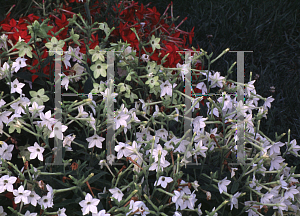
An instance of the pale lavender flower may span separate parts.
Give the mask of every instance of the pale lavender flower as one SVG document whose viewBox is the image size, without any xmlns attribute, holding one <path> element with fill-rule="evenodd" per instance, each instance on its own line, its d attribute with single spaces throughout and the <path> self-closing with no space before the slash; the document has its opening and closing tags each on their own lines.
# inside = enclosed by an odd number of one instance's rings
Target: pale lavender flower
<svg viewBox="0 0 300 216">
<path fill-rule="evenodd" d="M 223 192 L 223 191 L 227 192 L 227 186 L 232 182 L 230 180 L 226 180 L 227 178 L 226 176 L 223 180 L 219 181 L 218 185 L 220 193 L 221 195 Z"/>
<path fill-rule="evenodd" d="M 286 144 L 282 143 L 283 142 L 277 142 L 272 145 L 271 146 L 269 149 L 270 151 L 270 155 L 275 154 L 280 154 L 281 152 L 280 151 L 280 147 L 281 147 Z"/>
<path fill-rule="evenodd" d="M 15 146 L 11 144 L 9 145 L 3 141 L 3 142 L 0 149 L 0 159 L 3 158 L 5 160 L 9 160 L 7 161 L 11 160 L 12 156 L 12 151 L 14 147 Z"/>
<path fill-rule="evenodd" d="M 285 193 L 284 196 L 285 199 L 291 198 L 294 202 L 294 196 L 295 194 L 299 194 L 299 192 L 296 188 L 296 186 L 291 186 L 293 187 L 288 188 Z"/>
<path fill-rule="evenodd" d="M 102 148 L 102 142 L 106 139 L 102 137 L 101 137 L 96 134 L 95 134 L 91 137 L 85 139 L 89 142 L 89 144 L 88 148 L 93 148 L 95 146 L 98 148 Z"/>
<path fill-rule="evenodd" d="M 230 204 L 231 206 L 230 210 L 234 209 L 233 208 L 233 205 L 237 210 L 238 208 L 238 198 L 241 194 L 242 193 L 238 192 L 234 194 L 230 200 Z"/>
</svg>

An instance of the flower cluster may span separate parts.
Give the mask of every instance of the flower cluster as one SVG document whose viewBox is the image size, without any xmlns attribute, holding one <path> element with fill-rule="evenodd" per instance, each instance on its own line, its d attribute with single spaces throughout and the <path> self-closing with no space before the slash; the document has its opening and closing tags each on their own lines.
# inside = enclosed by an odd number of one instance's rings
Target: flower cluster
<svg viewBox="0 0 300 216">
<path fill-rule="evenodd" d="M 4 62 L 0 69 L 0 80 L 6 88 L 0 95 L 0 133 L 8 138 L 0 143 L 1 172 L 0 181 L 0 192 L 11 200 L 12 206 L 0 207 L 0 214 L 14 214 L 35 215 L 39 214 L 76 215 L 183 215 L 191 213 L 202 215 L 204 210 L 208 215 L 219 215 L 222 208 L 237 214 L 242 210 L 250 215 L 258 215 L 271 209 L 282 214 L 289 210 L 299 215 L 300 198 L 299 175 L 294 173 L 295 168 L 289 168 L 285 162 L 285 155 L 290 154 L 297 156 L 300 149 L 295 140 L 284 143 L 280 142 L 281 136 L 272 141 L 259 130 L 259 123 L 271 107 L 272 97 L 264 98 L 255 91 L 254 81 L 249 81 L 245 84 L 226 79 L 220 72 L 204 70 L 201 65 L 206 59 L 213 62 L 204 50 L 198 51 L 186 62 L 184 56 L 177 53 L 181 49 L 189 49 L 186 42 L 188 35 L 190 44 L 194 34 L 181 31 L 173 23 L 169 25 L 164 13 L 161 17 L 155 8 L 139 7 L 137 2 L 121 2 L 114 7 L 122 21 L 116 28 L 110 28 L 106 22 L 94 22 L 94 16 L 98 9 L 89 10 L 85 2 L 88 21 L 80 14 L 70 17 L 72 8 L 59 8 L 61 19 L 53 14 L 47 19 L 42 19 L 32 14 L 17 21 L 8 17 L 1 23 L 0 55 Z M 54 56 L 60 51 L 65 51 L 61 54 L 63 65 L 61 85 L 67 92 L 85 89 L 88 95 L 79 97 L 74 101 L 65 99 L 61 100 L 61 110 L 53 103 L 55 83 L 49 82 L 53 74 Z M 183 93 L 183 81 L 190 68 L 194 73 L 194 89 L 199 93 L 215 92 L 214 97 L 190 97 Z M 244 131 L 245 147 L 247 165 L 239 164 L 232 166 L 228 161 L 235 162 L 239 152 L 236 143 L 241 138 L 236 131 Z M 106 51 L 115 51 L 115 59 L 119 76 L 115 76 L 116 84 L 112 85 L 112 79 L 107 80 L 111 63 Z M 36 74 L 31 81 L 24 79 L 27 70 L 39 75 L 45 86 L 39 89 Z M 201 171 L 193 174 L 181 171 L 193 162 Z M 245 102 L 236 100 L 236 92 L 243 91 L 244 86 Z M 200 113 L 200 102 L 208 108 Z M 186 120 L 190 121 L 190 129 L 186 131 Z M 189 110 L 185 109 L 187 99 L 191 106 Z M 99 33 L 103 34 L 102 41 L 97 40 Z M 285 153 L 281 155 L 281 147 L 286 147 Z M 57 159 L 62 169 L 56 167 Z M 183 33 L 185 38 L 176 40 Z M 230 50 L 226 49 L 218 58 Z M 186 117 L 188 113 L 192 113 L 191 118 Z M 98 191 L 98 198 L 93 194 Z M 242 122 L 239 117 L 245 117 Z M 53 145 L 58 142 L 61 146 Z"/>
</svg>

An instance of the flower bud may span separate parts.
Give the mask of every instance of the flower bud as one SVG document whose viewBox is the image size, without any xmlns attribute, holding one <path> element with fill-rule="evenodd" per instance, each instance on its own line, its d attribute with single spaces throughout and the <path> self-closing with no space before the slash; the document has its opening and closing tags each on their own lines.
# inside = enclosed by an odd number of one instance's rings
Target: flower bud
<svg viewBox="0 0 300 216">
<path fill-rule="evenodd" d="M 273 86 L 271 86 L 269 91 L 272 93 L 275 93 L 275 87 Z"/>
<path fill-rule="evenodd" d="M 206 193 L 207 199 L 207 200 L 211 200 L 211 193 L 207 191 Z"/>
</svg>

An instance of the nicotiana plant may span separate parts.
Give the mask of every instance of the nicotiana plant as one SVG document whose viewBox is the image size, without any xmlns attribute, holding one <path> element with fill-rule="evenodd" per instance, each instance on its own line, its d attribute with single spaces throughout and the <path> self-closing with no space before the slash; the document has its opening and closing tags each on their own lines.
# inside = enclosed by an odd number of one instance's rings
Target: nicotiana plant
<svg viewBox="0 0 300 216">
<path fill-rule="evenodd" d="M 153 34 L 146 38 L 140 38 L 135 28 L 130 29 L 139 41 L 139 50 L 122 40 L 115 43 L 108 43 L 108 39 L 112 31 L 105 22 L 90 24 L 80 14 L 68 20 L 79 28 L 70 30 L 70 38 L 62 39 L 47 35 L 48 29 L 36 20 L 28 29 L 32 37 L 27 43 L 20 37 L 16 43 L 7 40 L 6 33 L 1 36 L 1 57 L 0 80 L 3 87 L 0 98 L 0 132 L 4 138 L 1 142 L 0 196 L 8 198 L 0 208 L 0 214 L 5 215 L 147 215 L 262 215 L 287 212 L 299 214 L 300 195 L 299 174 L 294 173 L 296 167 L 288 167 L 284 161 L 287 154 L 293 154 L 298 157 L 299 147 L 295 140 L 290 141 L 290 131 L 286 144 L 279 141 L 285 134 L 276 137 L 274 142 L 259 130 L 260 120 L 267 117 L 273 98 L 264 98 L 255 92 L 255 81 L 249 80 L 246 84 L 227 79 L 235 64 L 230 67 L 225 77 L 219 72 L 210 70 L 212 63 L 230 50 L 228 48 L 214 60 L 203 50 L 195 52 L 187 63 L 181 54 L 181 62 L 172 68 L 163 66 L 167 56 L 162 56 L 160 63 L 150 60 L 155 51 L 162 49 L 159 34 Z M 55 117 L 58 113 L 54 105 L 54 82 L 46 81 L 45 87 L 27 80 L 26 71 L 22 70 L 26 67 L 28 58 L 34 58 L 46 47 L 50 51 L 63 50 L 62 61 L 65 67 L 60 76 L 63 93 L 72 92 L 77 94 L 82 84 L 87 94 L 70 99 L 63 97 L 61 104 L 62 121 L 58 121 Z M 82 33 L 85 39 L 91 37 L 91 30 L 105 32 L 105 39 L 92 48 L 86 45 L 86 52 L 82 53 L 76 45 Z M 183 92 L 186 77 L 189 67 L 196 78 L 191 85 L 207 95 L 190 97 Z M 246 164 L 237 164 L 237 141 L 242 138 L 236 132 L 244 129 Z M 107 80 L 109 61 L 107 51 L 115 51 L 115 61 L 114 91 L 109 90 L 112 80 Z M 107 126 L 114 130 L 116 156 L 105 150 L 110 147 L 107 141 Z M 58 150 L 53 144 L 53 140 L 61 140 L 63 145 L 62 158 L 64 165 L 53 165 Z M 114 101 L 114 119 L 112 123 L 108 117 L 108 100 Z M 192 113 L 190 129 L 184 131 L 184 122 L 188 113 Z M 208 70 L 198 70 L 196 64 L 200 62 L 208 62 Z M 245 94 L 245 101 L 237 101 L 236 93 L 242 90 Z M 196 166 L 191 169 L 187 159 L 191 157 Z M 187 97 L 192 107 L 187 111 L 185 103 Z M 44 60 L 54 63 L 54 56 L 50 55 Z M 280 147 L 287 147 L 282 156 Z M 67 41 L 72 42 L 72 46 L 66 46 Z M 48 41 L 37 45 L 37 41 Z M 187 137 L 191 131 L 193 137 Z M 35 56 L 30 52 L 35 49 Z M 141 48 L 146 52 L 141 55 Z"/>
</svg>

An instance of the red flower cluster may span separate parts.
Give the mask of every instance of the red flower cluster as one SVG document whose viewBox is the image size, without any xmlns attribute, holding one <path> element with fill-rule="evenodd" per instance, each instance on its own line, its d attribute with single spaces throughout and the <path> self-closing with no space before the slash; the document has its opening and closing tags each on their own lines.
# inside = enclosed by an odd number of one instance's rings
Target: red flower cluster
<svg viewBox="0 0 300 216">
<path fill-rule="evenodd" d="M 4 20 L 0 22 L 1 28 L 0 33 L 8 35 L 8 40 L 11 40 L 13 44 L 17 43 L 20 36 L 27 43 L 31 38 L 27 26 L 32 24 L 36 20 L 43 22 L 44 20 L 37 16 L 31 14 L 25 17 L 21 17 L 18 21 L 12 18 L 10 18 L 10 12 Z M 61 16 L 50 15 L 50 20 L 46 25 L 54 27 L 47 32 L 48 35 L 53 36 L 52 32 L 55 33 L 64 28 L 56 37 L 59 40 L 63 40 L 69 37 L 68 32 L 68 27 L 66 27 L 68 24 L 67 18 L 72 17 L 74 13 L 70 11 L 73 7 L 64 7 L 60 10 L 55 10 Z M 35 66 L 39 63 L 39 58 L 37 58 L 37 53 L 34 48 L 33 51 L 34 58 L 30 59 L 27 58 L 26 64 L 31 65 L 25 68 L 32 73 L 37 73 L 37 71 L 42 70 L 44 74 L 49 75 L 49 71 L 54 71 L 54 64 L 52 64 L 50 70 L 50 63 L 43 67 L 39 64 L 38 69 L 31 68 Z M 98 36 L 93 35 L 91 36 L 92 40 L 90 41 L 89 46 L 92 49 L 99 44 Z M 45 60 L 48 56 L 47 48 L 41 52 L 40 60 L 41 59 Z M 80 51 L 85 54 L 86 52 L 85 44 L 79 40 L 81 44 Z M 36 42 L 38 48 L 42 44 L 48 43 L 45 38 L 40 42 Z M 32 83 L 39 76 L 34 74 L 32 77 Z M 62 50 L 67 51 L 67 45 L 66 43 Z M 18 56 L 10 58 L 15 60 Z M 71 46 L 71 43 L 67 44 Z M 13 51 L 17 51 L 16 49 Z"/>
<path fill-rule="evenodd" d="M 112 42 L 117 42 L 121 37 L 123 41 L 127 41 L 139 53 L 140 48 L 138 39 L 135 34 L 130 28 L 135 28 L 140 39 L 144 42 L 148 42 L 153 34 L 154 35 L 161 38 L 160 43 L 162 49 L 156 49 L 150 60 L 155 61 L 160 64 L 163 57 L 169 55 L 163 65 L 165 67 L 175 68 L 178 63 L 183 63 L 178 51 L 188 50 L 192 51 L 189 47 L 194 36 L 194 27 L 191 32 L 185 32 L 177 28 L 188 18 L 185 18 L 178 26 L 167 24 L 167 19 L 171 18 L 171 15 L 163 19 L 169 8 L 174 3 L 170 3 L 162 16 L 155 7 L 150 8 L 142 4 L 139 7 L 138 2 L 130 1 L 131 2 L 124 1 L 124 10 L 120 10 L 122 2 L 118 4 L 117 8 L 113 7 L 114 11 L 118 11 L 118 16 L 121 21 L 114 31 L 111 33 L 109 40 Z M 36 20 L 43 21 L 40 17 L 31 14 L 25 17 L 21 17 L 18 21 L 10 18 L 10 12 L 0 24 L 2 27 L 1 33 L 6 33 L 14 45 L 20 37 L 27 42 L 31 39 L 27 26 Z M 69 37 L 67 27 L 68 23 L 67 19 L 73 16 L 72 8 L 64 5 L 63 9 L 54 11 L 59 13 L 60 16 L 50 15 L 50 21 L 46 24 L 50 26 L 54 27 L 46 33 L 53 37 L 52 31 L 54 34 L 63 28 L 66 28 L 55 37 L 60 41 Z M 49 71 L 54 71 L 54 65 L 48 64 L 42 68 L 40 64 L 37 69 L 32 69 L 32 66 L 36 66 L 39 62 L 38 58 L 27 59 L 28 67 L 25 67 L 32 73 L 42 70 L 44 74 L 49 75 Z M 92 49 L 99 44 L 98 34 L 92 34 L 88 45 L 90 49 Z M 90 14 L 93 22 L 95 13 L 100 13 L 99 3 L 97 0 L 94 5 L 91 6 Z M 81 38 L 79 41 L 81 43 L 80 52 L 86 54 L 86 47 Z M 47 49 L 45 48 L 40 59 L 46 59 L 48 55 Z M 148 46 L 144 48 L 148 53 L 152 53 L 152 46 Z M 201 70 L 202 67 L 201 63 L 197 63 L 195 69 Z M 37 42 L 37 48 L 41 43 L 45 44 L 47 42 L 45 38 L 42 42 Z M 39 76 L 34 74 L 32 77 L 32 83 Z M 201 90 L 194 88 L 195 93 L 201 93 Z M 33 51 L 35 57 L 38 55 L 35 49 Z M 67 50 L 67 43 L 62 50 Z M 142 48 L 141 54 L 145 54 L 145 52 Z M 76 0 L 70 0 L 69 3 L 72 3 Z M 101 5 L 106 6 L 102 1 Z M 77 0 L 75 1 L 80 3 L 82 2 Z M 193 76 L 193 80 L 197 77 Z M 68 44 L 70 46 L 72 42 Z"/>
<path fill-rule="evenodd" d="M 175 27 L 174 23 L 170 26 L 166 23 L 165 19 L 161 19 L 166 13 L 173 2 L 170 3 L 162 16 L 156 9 L 156 7 L 148 8 L 142 4 L 139 6 L 137 2 L 131 1 L 133 2 L 125 2 L 125 9 L 121 11 L 119 17 L 122 21 L 120 23 L 112 33 L 111 35 L 112 39 L 116 38 L 115 43 L 120 38 L 130 44 L 138 53 L 140 48 L 138 39 L 135 34 L 130 28 L 135 28 L 138 33 L 139 38 L 143 40 L 149 41 L 152 35 L 158 35 L 155 30 L 155 28 L 159 30 L 161 50 L 156 49 L 154 53 L 150 58 L 150 60 L 155 61 L 160 64 L 163 57 L 167 55 L 166 62 L 162 65 L 166 68 L 175 68 L 178 63 L 183 63 L 178 51 L 187 50 L 194 51 L 188 47 L 192 44 L 192 39 L 194 36 L 194 27 L 191 32 L 185 32 L 177 28 L 188 18 L 185 18 L 179 25 Z M 195 69 L 202 70 L 202 64 L 199 62 L 195 65 Z M 149 46 L 144 49 L 149 53 L 153 52 L 152 46 Z M 202 93 L 201 89 L 194 88 L 195 93 Z M 142 48 L 141 55 L 146 53 Z M 195 79 L 199 76 L 192 76 L 192 79 Z M 122 4 L 118 3 L 118 10 Z M 187 36 L 189 40 L 189 46 L 187 43 Z M 200 102 L 204 105 L 204 99 Z M 179 38 L 182 33 L 183 38 Z M 173 31 L 175 32 L 173 34 L 169 33 Z M 113 11 L 117 11 L 116 7 Z M 191 97 L 195 97 L 193 93 Z M 171 16 L 166 17 L 171 19 Z"/>
<path fill-rule="evenodd" d="M 131 3 L 125 2 L 125 9 L 121 12 L 119 16 L 122 21 L 120 23 L 112 33 L 112 37 L 117 39 L 122 38 L 123 41 L 127 41 L 138 53 L 140 48 L 138 39 L 135 34 L 130 28 L 135 28 L 138 33 L 139 38 L 148 42 L 153 34 L 155 36 L 161 38 L 160 44 L 161 46 L 161 50 L 156 49 L 154 53 L 150 58 L 150 60 L 155 61 L 160 65 L 162 59 L 165 55 L 170 54 L 166 59 L 167 60 L 163 65 L 165 68 L 170 67 L 175 68 L 177 63 L 182 61 L 180 56 L 177 51 L 184 50 L 191 50 L 187 44 L 187 35 L 189 38 L 190 45 L 194 36 L 194 27 L 191 32 L 185 32 L 177 28 L 183 23 L 186 18 L 177 26 L 174 25 L 174 22 L 170 27 L 166 22 L 167 19 L 161 19 L 166 13 L 169 8 L 173 3 L 171 2 L 165 12 L 162 16 L 161 15 L 156 9 L 156 7 L 150 8 L 144 7 L 144 5 L 139 6 L 137 2 L 132 1 Z M 144 47 L 148 53 L 154 52 L 151 46 Z M 145 52 L 142 48 L 141 54 L 145 54 Z M 122 4 L 118 3 L 118 9 Z M 182 33 L 183 38 L 179 38 Z M 171 19 L 171 16 L 166 17 Z M 174 33 L 171 33 L 173 29 Z M 117 9 L 114 8 L 115 12 Z"/>
</svg>

